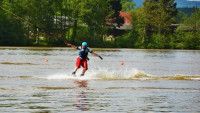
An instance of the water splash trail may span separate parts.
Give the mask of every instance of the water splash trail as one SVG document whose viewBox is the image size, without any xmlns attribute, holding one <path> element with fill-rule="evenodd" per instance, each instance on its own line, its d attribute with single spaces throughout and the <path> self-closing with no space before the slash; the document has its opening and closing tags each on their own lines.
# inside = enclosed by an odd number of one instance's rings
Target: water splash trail
<svg viewBox="0 0 200 113">
<path fill-rule="evenodd" d="M 185 75 L 179 74 L 168 76 L 162 76 L 164 75 L 156 76 L 147 74 L 144 72 L 134 68 L 129 70 L 128 69 L 114 70 L 116 71 L 106 69 L 96 70 L 92 70 L 89 72 L 83 77 L 78 76 L 76 77 L 70 75 L 72 74 L 58 74 L 47 76 L 46 79 L 66 79 L 66 80 L 70 79 L 87 80 L 200 80 L 200 75 Z"/>
<path fill-rule="evenodd" d="M 91 70 L 87 72 L 85 76 L 81 77 L 80 77 L 78 73 L 77 76 L 73 76 L 69 73 L 58 74 L 54 74 L 46 76 L 9 76 L 0 76 L 0 80 L 7 79 L 39 79 L 56 80 L 200 80 L 200 75 L 188 75 L 178 74 L 169 76 L 161 75 L 158 76 L 147 74 L 144 72 L 134 68 L 132 69 L 127 69 L 123 68 L 125 69 L 115 70 L 104 69 L 98 70 Z"/>
</svg>

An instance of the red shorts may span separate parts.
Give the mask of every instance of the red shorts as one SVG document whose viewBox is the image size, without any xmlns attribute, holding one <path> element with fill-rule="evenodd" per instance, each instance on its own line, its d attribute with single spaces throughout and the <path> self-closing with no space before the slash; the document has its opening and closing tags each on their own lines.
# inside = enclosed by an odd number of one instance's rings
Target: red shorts
<svg viewBox="0 0 200 113">
<path fill-rule="evenodd" d="M 76 65 L 79 69 L 81 65 L 84 69 L 85 68 L 88 69 L 87 62 L 87 60 L 85 59 L 81 59 L 79 56 L 77 59 Z"/>
</svg>

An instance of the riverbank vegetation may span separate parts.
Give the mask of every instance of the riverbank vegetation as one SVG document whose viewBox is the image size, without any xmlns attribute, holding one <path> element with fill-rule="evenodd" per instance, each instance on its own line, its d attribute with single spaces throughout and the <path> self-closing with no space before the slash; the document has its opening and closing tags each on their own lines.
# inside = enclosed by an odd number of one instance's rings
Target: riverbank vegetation
<svg viewBox="0 0 200 113">
<path fill-rule="evenodd" d="M 200 9 L 195 7 L 191 8 L 176 8 L 177 5 L 174 0 L 145 0 L 142 7 L 136 8 L 135 3 L 130 0 L 39 0 L 0 0 L 0 46 L 65 46 L 63 42 L 66 41 L 78 45 L 85 41 L 89 43 L 90 47 L 107 47 L 130 48 L 147 48 L 170 49 L 200 49 Z M 130 23 L 128 28 L 124 28 L 124 19 L 120 14 L 120 12 L 125 12 L 130 18 L 131 23 Z"/>
</svg>

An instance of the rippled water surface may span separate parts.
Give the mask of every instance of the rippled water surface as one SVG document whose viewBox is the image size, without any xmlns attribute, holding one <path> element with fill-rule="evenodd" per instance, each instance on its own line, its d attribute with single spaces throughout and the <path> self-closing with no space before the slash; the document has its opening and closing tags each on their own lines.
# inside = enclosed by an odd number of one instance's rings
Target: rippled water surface
<svg viewBox="0 0 200 113">
<path fill-rule="evenodd" d="M 148 50 L 126 49 L 93 49 L 94 51 L 102 56 L 105 60 L 101 60 L 97 57 L 89 55 L 90 60 L 88 64 L 89 69 L 84 77 L 79 77 L 82 70 L 81 68 L 77 73 L 78 78 L 70 76 L 75 66 L 78 51 L 73 49 L 65 48 L 36 48 L 0 47 L 0 112 L 28 112 L 49 112 L 51 113 L 66 112 L 80 113 L 81 111 L 93 113 L 104 112 L 108 113 L 119 112 L 127 113 L 138 112 L 177 112 L 181 113 L 186 112 L 200 112 L 200 51 L 178 50 Z M 122 61 L 125 65 L 120 65 Z"/>
</svg>

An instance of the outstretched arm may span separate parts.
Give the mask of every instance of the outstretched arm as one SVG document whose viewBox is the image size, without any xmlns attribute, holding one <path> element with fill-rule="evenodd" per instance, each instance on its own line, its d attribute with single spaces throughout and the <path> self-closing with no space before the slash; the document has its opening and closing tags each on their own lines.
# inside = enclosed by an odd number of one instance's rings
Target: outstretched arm
<svg viewBox="0 0 200 113">
<path fill-rule="evenodd" d="M 104 59 L 99 55 L 92 51 L 92 54 L 98 57 L 102 60 Z"/>
<path fill-rule="evenodd" d="M 64 42 L 67 46 L 71 46 L 72 48 L 77 49 L 77 46 L 71 44 L 66 42 Z"/>
</svg>

